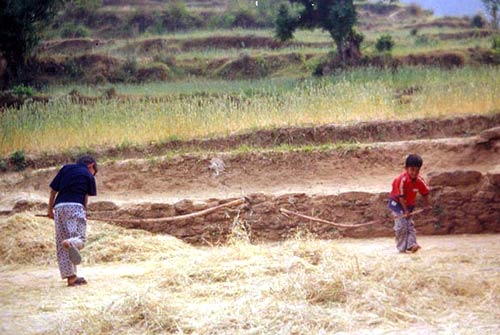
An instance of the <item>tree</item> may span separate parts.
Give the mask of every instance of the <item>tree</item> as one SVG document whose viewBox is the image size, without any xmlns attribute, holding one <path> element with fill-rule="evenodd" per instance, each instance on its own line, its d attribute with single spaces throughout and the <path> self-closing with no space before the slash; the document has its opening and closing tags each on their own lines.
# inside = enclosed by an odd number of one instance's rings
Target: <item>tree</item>
<svg viewBox="0 0 500 335">
<path fill-rule="evenodd" d="M 490 15 L 492 20 L 492 25 L 493 29 L 499 29 L 499 16 L 498 16 L 500 8 L 500 0 L 482 0 L 485 7 L 487 11 Z"/>
<path fill-rule="evenodd" d="M 357 13 L 354 5 L 353 0 L 289 0 L 292 4 L 296 3 L 301 5 L 301 9 L 296 19 L 292 19 L 283 12 L 280 18 L 279 14 L 277 21 L 280 19 L 284 22 L 280 29 L 285 33 L 289 33 L 293 36 L 294 29 L 301 28 L 306 29 L 321 28 L 328 32 L 336 44 L 338 55 L 341 61 L 354 60 L 359 59 L 361 55 L 360 50 L 360 45 L 363 38 L 361 34 L 357 33 L 354 27 L 357 21 Z"/>
<path fill-rule="evenodd" d="M 289 10 L 288 5 L 282 4 L 279 9 L 277 17 L 275 21 L 275 36 L 281 41 L 287 41 L 293 38 L 293 33 L 295 29 L 296 25 L 296 19 L 291 16 Z"/>
<path fill-rule="evenodd" d="M 4 58 L 7 63 L 7 69 L 5 75 L 4 81 L 7 85 L 12 84 L 18 81 L 22 78 L 27 59 L 39 42 L 42 29 L 49 23 L 65 0 L 47 0 L 43 1 L 35 0 L 2 0 L 0 3 L 0 58 Z"/>
</svg>

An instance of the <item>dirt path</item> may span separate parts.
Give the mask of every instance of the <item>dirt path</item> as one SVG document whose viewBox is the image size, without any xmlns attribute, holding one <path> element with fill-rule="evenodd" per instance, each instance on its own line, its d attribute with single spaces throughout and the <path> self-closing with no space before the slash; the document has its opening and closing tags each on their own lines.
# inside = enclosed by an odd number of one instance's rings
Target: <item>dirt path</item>
<svg viewBox="0 0 500 335">
<path fill-rule="evenodd" d="M 265 262 L 268 270 L 278 267 L 284 276 L 292 276 L 302 261 L 288 253 L 293 249 L 295 254 L 301 250 L 295 241 L 276 244 L 266 244 L 248 249 L 244 246 L 228 247 L 220 249 L 201 248 L 181 257 L 166 254 L 162 262 L 144 262 L 128 264 L 117 263 L 83 266 L 80 271 L 90 281 L 86 287 L 67 288 L 59 278 L 56 267 L 8 266 L 0 267 L 0 334 L 53 334 L 69 328 L 76 330 L 79 326 L 86 327 L 82 322 L 98 322 L 88 318 L 96 313 L 101 313 L 125 297 L 139 297 L 149 290 L 168 290 L 171 301 L 181 303 L 186 313 L 190 313 L 189 297 L 198 287 L 196 281 L 186 286 L 160 286 L 159 275 L 164 279 L 173 278 L 172 272 L 179 277 L 194 278 L 193 273 L 206 276 L 216 276 L 221 270 L 220 266 L 234 274 L 257 270 Z M 408 268 L 421 267 L 428 263 L 431 268 L 441 264 L 447 268 L 453 268 L 453 277 L 460 278 L 465 274 L 482 278 L 490 283 L 500 279 L 500 253 L 497 235 L 420 237 L 423 250 L 415 255 L 402 255 L 395 253 L 393 238 L 382 238 L 366 240 L 310 241 L 307 247 L 327 253 L 333 250 L 340 252 L 348 259 L 355 259 L 362 272 L 372 273 L 379 266 L 392 263 Z M 375 323 L 369 327 L 372 333 L 391 332 L 415 335 L 415 330 L 426 330 L 433 334 L 449 328 L 462 334 L 471 334 L 480 329 L 482 334 L 492 334 L 500 329 L 498 310 L 486 306 L 478 307 L 479 311 L 473 310 L 476 299 L 471 299 L 470 310 L 467 317 L 467 307 L 457 306 L 453 312 L 444 307 L 432 314 L 440 320 L 424 316 L 416 323 L 409 321 L 386 323 Z M 198 317 L 216 326 L 221 307 L 227 300 L 236 302 L 246 299 L 260 299 L 248 290 L 224 296 L 219 307 L 211 306 L 212 314 Z M 255 273 L 252 278 L 238 284 L 246 286 L 258 283 L 264 273 Z M 218 301 L 217 296 L 206 296 L 202 303 L 207 308 Z M 369 333 L 358 321 L 352 331 L 359 333 Z M 210 281 L 224 290 L 225 280 Z M 447 303 L 453 307 L 460 297 L 450 297 Z M 180 262 L 192 265 L 178 269 L 171 268 Z M 221 260 L 211 268 L 205 267 L 216 258 Z M 427 299 L 436 299 L 440 301 L 437 296 L 429 295 Z M 347 310 L 341 309 L 336 313 L 351 313 Z M 382 281 L 390 282 L 394 278 L 386 277 Z M 492 314 L 478 318 L 481 312 Z M 415 272 L 416 278 L 426 274 Z M 71 328 L 71 320 L 79 320 Z M 434 292 L 430 294 L 446 294 L 443 292 Z M 256 264 L 253 257 L 260 257 Z M 255 268 L 248 268 L 250 262 Z M 309 259 L 306 252 L 304 259 Z"/>
<path fill-rule="evenodd" d="M 190 155 L 167 158 L 158 157 L 150 159 L 114 161 L 103 164 L 97 179 L 99 195 L 91 201 L 112 201 L 118 204 L 127 204 L 151 202 L 174 203 L 183 199 L 204 200 L 211 198 L 227 198 L 244 196 L 254 193 L 277 195 L 292 193 L 321 194 L 337 194 L 353 191 L 377 193 L 388 191 L 393 178 L 399 173 L 405 155 L 412 152 L 421 154 L 425 162 L 422 172 L 424 177 L 434 172 L 462 170 L 475 170 L 486 173 L 500 170 L 500 143 L 489 149 L 475 145 L 475 137 L 375 143 L 331 150 L 275 152 L 271 151 L 260 151 L 244 153 L 217 153 L 202 155 Z M 0 175 L 0 186 L 2 190 L 0 198 L 0 208 L 4 210 L 11 209 L 16 201 L 23 200 L 46 202 L 48 185 L 56 172 L 53 168 L 36 170 L 31 173 L 9 173 Z M 218 177 L 209 167 L 214 156 L 225 162 L 225 169 Z"/>
</svg>

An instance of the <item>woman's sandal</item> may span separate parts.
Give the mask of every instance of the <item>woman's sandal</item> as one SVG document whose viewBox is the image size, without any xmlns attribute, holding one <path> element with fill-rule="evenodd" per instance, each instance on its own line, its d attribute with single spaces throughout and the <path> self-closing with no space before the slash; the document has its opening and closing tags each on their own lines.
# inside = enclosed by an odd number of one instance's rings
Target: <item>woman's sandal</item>
<svg viewBox="0 0 500 335">
<path fill-rule="evenodd" d="M 87 284 L 87 281 L 82 277 L 78 277 L 70 284 L 67 285 L 70 286 L 78 286 Z"/>
</svg>

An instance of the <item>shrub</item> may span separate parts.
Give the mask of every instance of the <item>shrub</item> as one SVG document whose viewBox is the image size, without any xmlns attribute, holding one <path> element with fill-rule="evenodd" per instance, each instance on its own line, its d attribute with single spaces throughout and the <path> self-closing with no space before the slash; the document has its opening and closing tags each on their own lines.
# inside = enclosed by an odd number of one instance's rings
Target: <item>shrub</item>
<svg viewBox="0 0 500 335">
<path fill-rule="evenodd" d="M 24 151 L 20 150 L 22 151 L 17 151 L 13 153 L 10 157 L 10 162 L 14 167 L 16 171 L 21 171 L 25 169 L 27 165 Z"/>
<path fill-rule="evenodd" d="M 35 91 L 32 87 L 28 86 L 25 86 L 21 84 L 22 85 L 18 85 L 12 88 L 12 93 L 18 96 L 24 96 L 31 97 L 35 95 Z"/>
<path fill-rule="evenodd" d="M 256 13 L 252 11 L 244 9 L 234 13 L 234 21 L 232 22 L 232 26 L 234 27 L 249 28 L 254 28 L 259 26 L 258 21 L 258 19 Z"/>
<path fill-rule="evenodd" d="M 395 43 L 391 35 L 382 35 L 377 41 L 375 46 L 378 52 L 388 52 L 392 51 L 393 47 L 394 47 Z"/>
<path fill-rule="evenodd" d="M 215 15 L 211 16 L 207 24 L 208 28 L 231 28 L 235 19 L 235 16 L 231 13 L 220 13 L 220 15 Z"/>
<path fill-rule="evenodd" d="M 128 56 L 121 68 L 120 71 L 117 72 L 116 76 L 118 81 L 128 82 L 132 82 L 136 80 L 137 70 L 138 72 L 139 66 L 139 65 L 136 58 L 134 57 Z"/>
<path fill-rule="evenodd" d="M 410 31 L 410 35 L 413 36 L 417 36 L 419 31 L 419 29 L 417 28 L 412 28 Z"/>
<path fill-rule="evenodd" d="M 204 23 L 201 17 L 198 15 L 189 11 L 184 2 L 179 1 L 175 1 L 168 4 L 166 10 L 162 16 L 162 24 L 167 31 L 171 31 L 186 30 L 202 27 Z"/>
<path fill-rule="evenodd" d="M 484 28 L 487 22 L 483 16 L 479 14 L 476 14 L 471 20 L 471 26 L 475 28 Z"/>
</svg>

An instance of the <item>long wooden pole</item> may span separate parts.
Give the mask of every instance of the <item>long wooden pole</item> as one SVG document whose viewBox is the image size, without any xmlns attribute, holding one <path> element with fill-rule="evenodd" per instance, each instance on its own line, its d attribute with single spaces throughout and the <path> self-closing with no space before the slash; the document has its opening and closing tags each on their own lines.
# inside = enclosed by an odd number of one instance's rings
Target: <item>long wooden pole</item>
<svg viewBox="0 0 500 335">
<path fill-rule="evenodd" d="M 312 221 L 326 224 L 341 228 L 355 228 L 373 225 L 378 224 L 384 221 L 382 219 L 370 221 L 365 223 L 357 224 L 341 224 L 314 217 L 305 215 L 282 208 L 281 207 L 280 212 L 285 215 L 292 215 L 308 220 Z M 414 215 L 423 212 L 423 210 L 418 210 L 411 213 Z M 400 215 L 395 218 L 401 218 L 405 215 Z"/>
<path fill-rule="evenodd" d="M 99 218 L 89 217 L 89 220 L 93 220 L 100 221 L 116 223 L 129 224 L 155 223 L 165 223 L 178 221 L 195 218 L 195 217 L 204 216 L 223 208 L 236 206 L 246 203 L 246 198 L 243 198 L 235 200 L 223 204 L 193 213 L 182 215 L 177 216 L 160 218 L 138 219 L 123 219 L 103 218 Z M 47 215 L 35 215 L 41 217 L 47 217 Z"/>
</svg>

